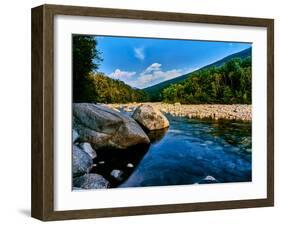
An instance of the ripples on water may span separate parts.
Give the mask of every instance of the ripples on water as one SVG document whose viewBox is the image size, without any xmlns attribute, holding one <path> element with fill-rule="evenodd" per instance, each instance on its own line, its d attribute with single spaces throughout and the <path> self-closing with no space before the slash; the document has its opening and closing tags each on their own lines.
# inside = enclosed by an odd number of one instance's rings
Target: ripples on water
<svg viewBox="0 0 281 226">
<path fill-rule="evenodd" d="M 165 131 L 157 131 L 149 134 L 152 142 L 149 149 L 130 176 L 120 187 L 158 186 L 165 185 L 179 185 L 199 183 L 205 183 L 244 182 L 251 181 L 252 174 L 251 135 L 251 123 L 223 121 L 212 121 L 189 119 L 182 117 L 175 117 L 167 115 L 170 125 L 169 129 Z"/>
</svg>

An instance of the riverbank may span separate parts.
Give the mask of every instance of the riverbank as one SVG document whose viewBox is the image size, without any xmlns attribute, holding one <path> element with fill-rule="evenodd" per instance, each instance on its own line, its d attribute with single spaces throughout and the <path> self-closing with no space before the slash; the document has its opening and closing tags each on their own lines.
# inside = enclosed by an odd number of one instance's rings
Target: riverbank
<svg viewBox="0 0 281 226">
<path fill-rule="evenodd" d="M 234 105 L 212 104 L 207 104 L 193 105 L 176 103 L 174 104 L 170 104 L 159 102 L 149 102 L 148 104 L 153 106 L 162 112 L 166 114 L 170 114 L 173 116 L 178 116 L 191 118 L 210 119 L 218 120 L 222 119 L 233 120 L 252 121 L 252 105 L 232 104 Z M 143 103 L 128 103 L 126 104 L 107 104 L 105 105 L 111 108 L 117 110 L 121 108 L 125 111 L 129 112 L 134 111 L 136 107 Z"/>
</svg>

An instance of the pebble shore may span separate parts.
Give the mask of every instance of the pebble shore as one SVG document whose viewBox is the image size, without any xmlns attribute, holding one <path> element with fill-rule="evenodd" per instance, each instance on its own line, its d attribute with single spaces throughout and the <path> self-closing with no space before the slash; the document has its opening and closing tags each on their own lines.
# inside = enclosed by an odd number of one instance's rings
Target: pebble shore
<svg viewBox="0 0 281 226">
<path fill-rule="evenodd" d="M 218 120 L 225 119 L 229 120 L 233 120 L 252 121 L 252 105 L 232 104 L 234 105 L 212 104 L 206 104 L 194 105 L 175 103 L 176 104 L 171 104 L 159 102 L 152 102 L 148 103 L 145 103 L 153 106 L 162 112 L 166 114 L 170 114 L 173 116 L 178 116 L 192 118 L 209 119 Z M 107 104 L 105 105 L 111 108 L 117 110 L 121 108 L 129 112 L 134 111 L 136 107 L 143 103 L 129 103 L 127 104 Z"/>
</svg>

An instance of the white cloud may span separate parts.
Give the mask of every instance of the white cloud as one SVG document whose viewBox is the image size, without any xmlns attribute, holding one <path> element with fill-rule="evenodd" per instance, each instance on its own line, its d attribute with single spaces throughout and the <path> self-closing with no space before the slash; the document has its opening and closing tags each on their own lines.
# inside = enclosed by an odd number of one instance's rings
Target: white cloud
<svg viewBox="0 0 281 226">
<path fill-rule="evenodd" d="M 136 58 L 140 60 L 144 60 L 145 57 L 144 52 L 144 48 L 134 48 L 134 53 Z"/>
<path fill-rule="evenodd" d="M 162 65 L 158 63 L 154 63 L 152 64 L 148 67 L 147 67 L 143 73 L 144 74 L 145 73 L 149 73 L 157 71 L 160 71 L 160 69 Z"/>
<path fill-rule="evenodd" d="M 164 81 L 169 80 L 174 78 L 185 74 L 195 70 L 196 69 L 192 68 L 186 69 L 188 68 L 180 69 L 175 69 L 164 71 L 162 69 L 162 64 L 156 62 L 150 65 L 140 73 L 138 75 L 136 72 L 122 71 L 120 69 L 116 69 L 113 73 L 109 74 L 109 77 L 121 80 L 133 87 L 142 88 L 143 88 L 157 84 Z"/>
<path fill-rule="evenodd" d="M 132 76 L 136 74 L 136 72 L 121 71 L 120 69 L 117 69 L 109 75 L 111 77 L 115 79 L 126 80 L 130 79 Z"/>
<path fill-rule="evenodd" d="M 157 63 L 153 63 L 142 72 L 141 71 L 140 75 L 135 82 L 134 80 L 133 85 L 139 88 L 143 88 L 145 87 L 154 85 L 160 82 L 166 81 L 184 74 L 184 70 L 180 69 L 174 69 L 166 71 L 162 71 L 161 64 Z"/>
</svg>

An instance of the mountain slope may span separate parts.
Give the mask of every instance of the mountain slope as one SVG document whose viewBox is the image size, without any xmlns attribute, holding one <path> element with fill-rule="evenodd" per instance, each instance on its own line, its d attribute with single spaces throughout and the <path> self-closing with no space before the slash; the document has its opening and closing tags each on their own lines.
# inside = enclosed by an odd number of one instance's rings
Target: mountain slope
<svg viewBox="0 0 281 226">
<path fill-rule="evenodd" d="M 143 102 L 147 101 L 146 97 L 146 93 L 142 90 L 133 88 L 122 81 L 111 78 L 107 76 L 102 73 L 91 73 L 89 77 L 90 82 L 90 86 L 92 86 L 94 90 L 94 97 L 95 97 L 94 101 L 100 103 L 120 103 L 139 102 Z"/>
<path fill-rule="evenodd" d="M 174 83 L 178 83 L 184 80 L 191 74 L 195 72 L 195 71 L 194 71 L 187 74 L 165 81 L 149 87 L 143 89 L 150 97 L 152 101 L 158 101 L 159 95 L 162 91 L 164 89 L 170 85 Z M 234 58 L 239 58 L 243 59 L 252 55 L 252 49 L 251 47 L 249 48 L 244 50 L 230 55 L 223 58 L 222 59 L 210 64 L 203 67 L 197 70 L 196 71 L 208 68 L 211 67 L 217 67 L 221 66 L 225 63 Z"/>
</svg>

